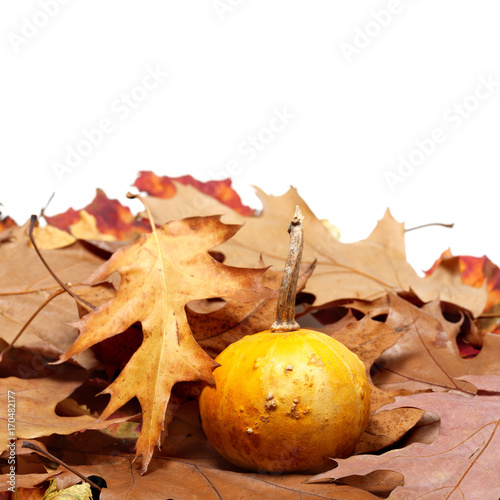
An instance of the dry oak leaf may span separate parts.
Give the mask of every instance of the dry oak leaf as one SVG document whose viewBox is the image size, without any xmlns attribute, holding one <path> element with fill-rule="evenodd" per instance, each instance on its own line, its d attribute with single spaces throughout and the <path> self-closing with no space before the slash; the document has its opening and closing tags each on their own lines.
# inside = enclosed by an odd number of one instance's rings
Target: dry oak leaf
<svg viewBox="0 0 500 500">
<path fill-rule="evenodd" d="M 218 297 L 229 297 L 244 301 L 252 301 L 275 295 L 274 291 L 265 288 L 257 280 L 266 269 L 249 269 L 229 267 L 211 257 L 208 250 L 228 239 L 238 231 L 239 226 L 222 224 L 219 216 L 203 217 L 198 217 L 170 222 L 151 234 L 141 236 L 135 243 L 120 249 L 88 278 L 87 284 L 97 284 L 104 281 L 116 270 L 121 276 L 121 282 L 115 297 L 74 324 L 80 331 L 80 335 L 71 348 L 58 361 L 65 361 L 101 341 L 124 331 L 136 322 L 141 322 L 144 340 L 119 376 L 103 393 L 111 394 L 111 400 L 101 416 L 104 420 L 135 396 L 139 399 L 142 410 L 143 418 L 142 429 L 136 447 L 137 455 L 142 455 L 142 471 L 146 471 L 156 445 L 158 445 L 172 386 L 178 382 L 198 380 L 214 383 L 212 371 L 216 364 L 194 340 L 187 322 L 185 306 L 189 301 Z"/>
<path fill-rule="evenodd" d="M 254 210 L 249 207 L 242 204 L 240 196 L 235 192 L 231 186 L 231 178 L 221 180 L 202 182 L 195 179 L 189 175 L 178 177 L 158 176 L 150 171 L 141 171 L 133 186 L 152 196 L 160 198 L 173 198 L 177 193 L 178 185 L 192 186 L 198 191 L 207 195 L 230 207 L 241 215 L 248 216 L 253 214 Z"/>
<path fill-rule="evenodd" d="M 199 192 L 190 186 L 176 185 L 177 195 L 169 199 L 147 198 L 155 223 L 162 224 L 174 218 L 197 214 L 205 215 L 224 214 L 226 221 L 245 224 L 236 236 L 216 249 L 226 256 L 225 262 L 231 265 L 252 266 L 261 255 L 267 264 L 277 266 L 278 271 L 283 269 L 289 243 L 288 234 L 282 229 L 288 227 L 289 218 L 298 204 L 304 216 L 305 237 L 303 262 L 317 261 L 316 270 L 308 281 L 305 291 L 316 296 L 315 307 L 339 300 L 356 299 L 373 301 L 389 292 L 413 292 L 424 302 L 436 299 L 452 302 L 471 311 L 476 317 L 483 311 L 487 298 L 487 289 L 467 286 L 461 282 L 458 270 L 445 265 L 433 279 L 421 278 L 406 260 L 404 224 L 397 222 L 388 210 L 367 239 L 354 243 L 345 244 L 338 241 L 324 222 L 318 219 L 293 187 L 286 193 L 280 196 L 270 196 L 257 187 L 256 192 L 263 205 L 262 215 L 244 217 L 216 200 Z"/>
<path fill-rule="evenodd" d="M 28 224 L 14 229 L 9 240 L 0 242 L 0 337 L 10 344 L 36 310 L 60 288 L 49 273 L 32 247 L 28 235 Z M 16 342 L 15 347 L 24 347 L 43 355 L 55 359 L 70 347 L 76 336 L 75 330 L 66 324 L 78 317 L 74 299 L 63 293 L 47 303 Z M 79 241 L 65 248 L 42 251 L 43 255 L 49 266 L 63 282 L 79 283 L 103 263 L 103 259 Z M 90 350 L 78 360 L 81 365 L 87 368 L 95 367 L 96 361 Z M 78 293 L 82 288 L 76 288 Z"/>
<path fill-rule="evenodd" d="M 422 393 L 400 398 L 394 403 L 382 408 L 381 411 L 406 407 L 414 407 L 437 415 L 442 419 L 438 436 L 432 444 L 414 443 L 401 449 L 393 450 L 379 456 L 364 455 L 354 456 L 343 460 L 337 459 L 338 467 L 330 471 L 311 478 L 312 482 L 335 480 L 352 475 L 364 475 L 377 470 L 388 470 L 398 472 L 404 475 L 404 485 L 394 489 L 389 498 L 396 499 L 408 499 L 425 498 L 430 500 L 439 499 L 495 500 L 500 498 L 500 436 L 500 377 L 483 375 L 469 375 L 461 379 L 476 386 L 478 390 L 475 396 L 453 393 Z"/>
<path fill-rule="evenodd" d="M 377 361 L 378 374 L 372 379 L 379 388 L 386 390 L 405 389 L 409 391 L 455 389 L 467 389 L 467 383 L 456 379 L 466 374 L 500 376 L 500 335 L 485 333 L 482 349 L 477 356 L 467 359 L 461 358 L 456 339 L 461 327 L 461 321 L 455 323 L 444 319 L 439 302 L 434 301 L 419 308 L 395 295 L 389 295 L 390 306 L 385 324 L 403 333 L 396 344 L 385 351 Z"/>
<path fill-rule="evenodd" d="M 268 329 L 276 317 L 277 298 L 264 298 L 250 303 L 244 303 L 238 300 L 232 299 L 212 301 L 198 301 L 187 304 L 186 310 L 189 326 L 196 340 L 210 356 L 214 358 L 230 344 L 247 335 Z M 133 328 L 126 334 L 110 338 L 100 343 L 93 349 L 102 361 L 120 366 L 122 358 L 127 361 L 139 346 L 143 338 L 139 328 Z M 97 286 L 87 288 L 81 296 L 93 305 L 98 306 L 112 299 L 115 293 L 113 287 L 102 290 Z M 267 270 L 259 279 L 262 285 L 275 291 L 281 286 L 282 272 Z M 314 265 L 301 267 L 297 288 L 301 292 L 314 269 Z M 257 267 L 264 267 L 262 260 Z M 89 294 L 95 289 L 96 295 Z"/>
<path fill-rule="evenodd" d="M 479 289 L 463 285 L 458 275 L 455 280 L 448 272 L 442 272 L 434 279 L 429 281 L 418 276 L 406 259 L 404 236 L 404 224 L 396 222 L 388 209 L 368 238 L 355 243 L 344 244 L 335 239 L 299 196 L 296 189 L 292 188 L 280 197 L 269 196 L 257 188 L 257 193 L 263 204 L 263 210 L 261 216 L 246 218 L 244 227 L 233 241 L 227 242 L 218 249 L 226 255 L 228 263 L 236 261 L 246 264 L 247 259 L 254 252 L 261 252 L 266 262 L 283 266 L 283 259 L 278 257 L 286 254 L 287 241 L 278 229 L 286 226 L 285 219 L 295 205 L 299 205 L 305 215 L 304 228 L 305 232 L 304 261 L 317 259 L 316 270 L 307 284 L 305 291 L 316 295 L 315 306 L 343 299 L 375 300 L 389 292 L 413 291 L 423 302 L 435 299 L 452 302 L 469 310 L 476 316 L 484 309 L 487 297 L 486 289 Z M 256 235 L 269 235 L 267 240 Z"/>
<path fill-rule="evenodd" d="M 55 434 L 60 434 L 64 435 L 88 429 L 105 429 L 111 424 L 125 421 L 128 417 L 118 418 L 106 421 L 96 421 L 95 417 L 87 416 L 63 417 L 56 414 L 55 410 L 58 403 L 66 398 L 83 383 L 87 375 L 83 370 L 68 369 L 59 374 L 48 377 L 33 379 L 23 379 L 15 377 L 9 377 L 1 379 L 0 386 L 0 444 L 1 452 L 8 446 L 8 439 L 12 437 L 9 433 L 8 420 L 9 415 L 7 411 L 8 401 L 12 403 L 12 397 L 8 399 L 8 394 L 15 393 L 15 437 L 19 439 L 34 439 Z"/>
<path fill-rule="evenodd" d="M 289 245 L 289 235 L 285 229 L 289 224 L 290 214 L 294 214 L 295 208 L 298 204 L 304 216 L 304 228 L 306 233 L 303 262 L 313 262 L 316 257 L 324 263 L 324 250 L 336 242 L 335 237 L 325 223 L 316 218 L 303 199 L 298 194 L 294 187 L 281 197 L 269 196 L 257 187 L 255 189 L 264 206 L 263 215 L 244 217 L 236 211 L 190 186 L 186 186 L 174 182 L 177 191 L 175 197 L 167 199 L 147 197 L 148 205 L 157 224 L 162 224 L 175 218 L 200 214 L 204 215 L 223 214 L 225 222 L 245 224 L 236 236 L 218 248 L 226 257 L 225 262 L 231 265 L 242 265 L 251 266 L 262 257 L 266 264 L 275 266 L 280 272 L 284 267 Z M 323 298 L 310 289 L 310 282 L 306 291 L 316 294 L 316 303 Z M 309 281 L 313 281 L 320 270 L 318 266 Z M 329 294 L 323 302 L 330 302 Z"/>
<path fill-rule="evenodd" d="M 117 200 L 109 199 L 102 189 L 97 189 L 95 198 L 91 203 L 84 208 L 85 213 L 82 217 L 81 211 L 76 211 L 71 208 L 62 214 L 51 216 L 43 215 L 48 223 L 62 230 L 72 233 L 71 226 L 76 224 L 77 232 L 84 236 L 88 234 L 94 239 L 105 239 L 108 237 L 122 241 L 126 241 L 134 239 L 139 234 L 149 233 L 150 229 L 150 222 L 146 219 L 141 219 L 134 216 L 128 207 L 124 206 Z M 91 222 L 87 219 L 89 214 L 96 220 Z M 95 225 L 94 229 L 90 230 L 89 226 Z M 83 231 L 87 225 L 85 232 Z"/>
<path fill-rule="evenodd" d="M 377 358 L 386 350 L 396 344 L 403 333 L 381 322 L 372 320 L 367 315 L 357 322 L 352 315 L 352 321 L 338 331 L 335 324 L 321 328 L 317 330 L 329 335 L 343 344 L 356 354 L 362 360 L 366 367 L 371 396 L 371 413 L 368 426 L 356 448 L 356 453 L 369 453 L 383 448 L 392 445 L 417 423 L 423 414 L 420 410 L 403 408 L 389 412 L 377 413 L 376 411 L 382 406 L 394 401 L 394 397 L 402 395 L 403 391 L 388 391 L 382 390 L 375 386 L 370 375 L 370 369 Z"/>
</svg>

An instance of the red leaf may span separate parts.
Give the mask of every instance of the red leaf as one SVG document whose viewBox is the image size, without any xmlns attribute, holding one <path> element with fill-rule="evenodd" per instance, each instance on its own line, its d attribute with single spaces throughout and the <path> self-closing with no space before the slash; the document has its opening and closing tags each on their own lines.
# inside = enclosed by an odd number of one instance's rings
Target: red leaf
<svg viewBox="0 0 500 500">
<path fill-rule="evenodd" d="M 4 218 L 0 218 L 0 231 L 11 228 L 12 227 L 16 227 L 17 225 L 16 223 L 11 217 L 7 216 Z"/>
<path fill-rule="evenodd" d="M 101 189 L 97 189 L 95 198 L 89 205 L 84 208 L 88 213 L 95 217 L 98 230 L 103 234 L 108 234 L 113 236 L 119 240 L 130 240 L 140 234 L 148 233 L 152 230 L 149 221 L 136 219 L 128 207 L 123 206 L 118 200 L 110 200 Z M 70 225 L 77 223 L 80 219 L 80 212 L 70 208 L 65 213 L 50 217 L 44 216 L 48 223 L 62 230 L 70 232 Z"/>
<path fill-rule="evenodd" d="M 161 198 L 171 198 L 175 196 L 177 191 L 174 181 L 184 185 L 190 185 L 202 192 L 218 200 L 222 203 L 228 206 L 243 216 L 249 216 L 254 214 L 254 210 L 247 206 L 243 205 L 239 196 L 231 187 L 231 179 L 226 179 L 218 181 L 212 181 L 202 182 L 195 179 L 189 175 L 179 177 L 159 176 L 150 171 L 141 171 L 137 179 L 134 184 L 138 189 L 153 196 Z"/>
</svg>

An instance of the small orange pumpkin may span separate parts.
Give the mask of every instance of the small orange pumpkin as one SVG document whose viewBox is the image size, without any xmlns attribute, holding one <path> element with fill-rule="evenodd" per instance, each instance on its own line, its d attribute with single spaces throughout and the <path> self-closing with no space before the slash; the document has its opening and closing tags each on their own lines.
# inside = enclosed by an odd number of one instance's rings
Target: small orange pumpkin
<svg viewBox="0 0 500 500">
<path fill-rule="evenodd" d="M 352 454 L 367 425 L 370 411 L 370 393 L 365 367 L 358 357 L 339 342 L 324 334 L 300 328 L 294 317 L 296 287 L 303 245 L 302 217 L 298 208 L 289 229 L 291 236 L 290 253 L 284 274 L 278 302 L 277 320 L 269 330 L 245 337 L 227 347 L 215 360 L 221 365 L 214 370 L 215 387 L 207 386 L 202 390 L 199 402 L 203 428 L 210 442 L 221 455 L 234 464 L 245 469 L 262 472 L 300 472 L 317 473 L 333 467 L 332 458 L 343 458 Z"/>
</svg>

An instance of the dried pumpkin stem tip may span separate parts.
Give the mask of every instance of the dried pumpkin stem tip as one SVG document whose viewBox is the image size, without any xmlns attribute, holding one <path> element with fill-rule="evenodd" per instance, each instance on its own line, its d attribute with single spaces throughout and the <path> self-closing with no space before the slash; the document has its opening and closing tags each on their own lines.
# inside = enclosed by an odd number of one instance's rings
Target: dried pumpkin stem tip
<svg viewBox="0 0 500 500">
<path fill-rule="evenodd" d="M 290 237 L 289 255 L 285 266 L 279 294 L 277 309 L 276 320 L 271 327 L 271 331 L 276 332 L 287 332 L 299 330 L 300 326 L 295 319 L 295 309 L 296 291 L 303 250 L 303 217 L 297 205 L 294 216 L 289 226 L 288 230 Z"/>
</svg>

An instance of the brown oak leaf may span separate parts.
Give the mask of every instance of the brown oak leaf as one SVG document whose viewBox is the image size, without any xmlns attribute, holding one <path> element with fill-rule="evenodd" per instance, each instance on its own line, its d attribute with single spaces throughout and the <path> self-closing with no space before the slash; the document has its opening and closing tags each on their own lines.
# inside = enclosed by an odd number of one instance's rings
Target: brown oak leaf
<svg viewBox="0 0 500 500">
<path fill-rule="evenodd" d="M 282 196 L 270 196 L 257 187 L 256 192 L 263 204 L 262 213 L 258 216 L 244 217 L 225 205 L 189 186 L 176 185 L 177 193 L 175 197 L 168 199 L 149 197 L 148 202 L 156 223 L 162 224 L 175 218 L 199 214 L 205 215 L 224 214 L 225 221 L 245 224 L 235 237 L 216 248 L 225 255 L 227 264 L 251 266 L 261 255 L 266 263 L 282 270 L 288 250 L 289 238 L 284 228 L 288 227 L 289 218 L 298 204 L 303 214 L 305 239 L 303 259 L 304 263 L 317 260 L 316 270 L 308 281 L 305 291 L 315 296 L 315 307 L 339 300 L 356 299 L 372 301 L 389 293 L 414 293 L 424 302 L 437 299 L 452 302 L 470 311 L 475 317 L 484 310 L 487 299 L 487 287 L 477 288 L 462 284 L 458 265 L 445 262 L 431 279 L 420 277 L 406 260 L 404 224 L 397 222 L 388 210 L 367 239 L 354 243 L 340 243 L 324 221 L 319 220 L 293 187 Z"/>
<path fill-rule="evenodd" d="M 293 188 L 280 197 L 269 196 L 257 188 L 257 193 L 263 204 L 262 214 L 258 217 L 245 217 L 245 226 L 235 239 L 226 243 L 218 249 L 226 255 L 229 263 L 236 261 L 246 264 L 248 258 L 255 252 L 261 253 L 267 263 L 283 265 L 282 255 L 286 255 L 286 240 L 279 232 L 279 227 L 286 227 L 285 219 L 295 205 L 299 205 L 305 215 L 304 226 L 305 235 L 304 262 L 317 258 L 317 268 L 304 290 L 315 295 L 315 307 L 338 300 L 351 299 L 374 300 L 390 292 L 399 293 L 412 291 L 424 302 L 436 299 L 452 302 L 471 311 L 476 316 L 483 311 L 487 298 L 487 291 L 485 287 L 479 289 L 465 285 L 461 281 L 458 267 L 451 270 L 446 266 L 431 280 L 418 276 L 406 259 L 404 235 L 404 224 L 397 222 L 388 209 L 368 238 L 355 243 L 341 243 L 333 236 L 299 196 Z M 267 238 L 257 237 L 264 234 Z"/>
<path fill-rule="evenodd" d="M 88 278 L 87 284 L 99 284 L 116 271 L 121 275 L 121 282 L 115 297 L 74 324 L 80 331 L 80 335 L 73 345 L 58 361 L 64 361 L 105 339 L 122 332 L 135 323 L 141 322 L 144 341 L 117 378 L 103 393 L 111 394 L 111 400 L 101 416 L 102 421 L 134 397 L 138 397 L 143 413 L 142 431 L 137 441 L 137 455 L 143 455 L 142 470 L 146 471 L 162 431 L 166 409 L 172 387 L 177 382 L 200 380 L 213 383 L 212 370 L 216 365 L 197 343 L 191 334 L 186 317 L 185 306 L 188 302 L 207 298 L 228 297 L 243 301 L 252 301 L 276 295 L 274 291 L 264 288 L 257 279 L 266 270 L 229 267 L 215 260 L 207 251 L 233 236 L 240 226 L 223 224 L 218 215 L 172 221 L 149 235 L 143 235 L 135 243 L 120 249 Z"/>
<path fill-rule="evenodd" d="M 470 359 L 461 358 L 456 339 L 460 331 L 462 321 L 452 322 L 445 319 L 442 312 L 440 303 L 436 301 L 426 304 L 419 308 L 395 295 L 390 295 L 388 315 L 385 323 L 396 330 L 404 333 L 395 345 L 385 351 L 377 361 L 378 372 L 373 379 L 376 385 L 385 390 L 407 389 L 413 391 L 431 389 L 436 390 L 467 389 L 466 382 L 454 380 L 466 374 L 483 374 L 500 375 L 500 336 L 489 333 L 484 334 L 482 348 L 478 355 Z"/>
</svg>

